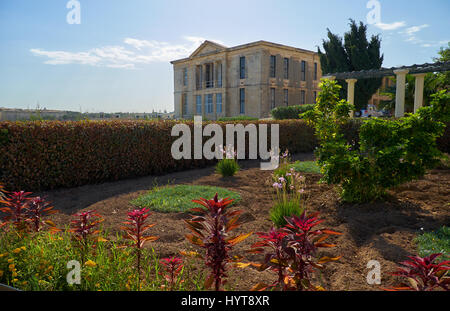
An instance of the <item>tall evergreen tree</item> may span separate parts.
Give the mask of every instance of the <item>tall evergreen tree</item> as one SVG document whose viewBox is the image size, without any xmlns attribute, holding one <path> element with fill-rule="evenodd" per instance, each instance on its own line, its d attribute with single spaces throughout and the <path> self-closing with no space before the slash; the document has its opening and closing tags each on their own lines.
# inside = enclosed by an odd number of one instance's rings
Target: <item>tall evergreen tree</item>
<svg viewBox="0 0 450 311">
<path fill-rule="evenodd" d="M 339 72 L 355 71 L 373 69 L 380 69 L 383 61 L 383 57 L 380 53 L 381 40 L 379 36 L 372 36 L 369 43 L 367 36 L 367 26 L 360 22 L 359 27 L 354 20 L 350 19 L 350 30 L 344 34 L 344 40 L 339 36 L 332 33 L 328 28 L 328 40 L 323 40 L 323 53 L 319 46 L 318 50 L 323 74 Z M 366 109 L 368 102 L 372 96 L 380 87 L 382 83 L 382 78 L 372 78 L 368 79 L 362 79 L 358 80 L 355 86 L 355 105 L 357 110 Z M 347 83 L 343 80 L 337 80 L 342 87 L 340 96 L 345 99 L 347 95 Z"/>
</svg>

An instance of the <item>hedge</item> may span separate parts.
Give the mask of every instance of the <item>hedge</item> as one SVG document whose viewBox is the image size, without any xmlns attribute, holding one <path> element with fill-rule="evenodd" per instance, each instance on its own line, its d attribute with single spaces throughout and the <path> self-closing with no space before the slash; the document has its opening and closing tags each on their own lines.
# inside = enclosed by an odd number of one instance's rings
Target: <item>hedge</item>
<svg viewBox="0 0 450 311">
<path fill-rule="evenodd" d="M 274 108 L 271 112 L 272 117 L 276 120 L 296 119 L 300 119 L 299 114 L 303 113 L 314 108 L 314 104 L 307 104 L 303 105 L 283 106 L 282 106 Z"/>
<path fill-rule="evenodd" d="M 5 184 L 8 190 L 21 190 L 34 191 L 52 189 L 60 187 L 70 187 L 147 175 L 158 175 L 180 170 L 203 167 L 208 164 L 208 160 L 174 160 L 171 155 L 171 145 L 178 137 L 171 137 L 171 130 L 176 121 L 133 121 L 117 120 L 115 121 L 66 121 L 0 122 L 0 182 Z M 280 124 L 280 149 L 288 148 L 293 152 L 311 152 L 317 144 L 312 129 L 303 121 L 241 121 L 239 122 L 217 122 L 224 128 L 226 124 L 240 123 L 245 125 L 250 123 Z M 193 122 L 189 121 L 184 123 L 189 125 L 193 134 Z M 268 136 L 270 142 L 270 125 Z M 204 126 L 209 122 L 203 122 Z"/>
<path fill-rule="evenodd" d="M 203 167 L 211 163 L 206 160 L 174 160 L 171 155 L 171 145 L 178 137 L 171 137 L 171 130 L 176 121 L 135 121 L 118 120 L 114 121 L 66 121 L 0 122 L 0 181 L 10 190 L 21 190 L 34 191 L 52 189 L 60 187 L 71 187 L 140 176 L 164 174 L 175 171 Z M 292 153 L 313 151 L 317 145 L 313 129 L 303 120 L 283 120 L 279 121 L 252 121 L 218 122 L 225 130 L 225 124 L 280 124 L 280 150 L 289 149 Z M 360 120 L 348 124 L 345 128 L 346 137 L 349 142 L 357 142 Z M 437 141 L 441 151 L 450 153 L 450 127 L 447 125 L 446 134 Z M 189 125 L 193 134 L 193 121 L 183 122 Z M 268 126 L 268 139 L 270 142 L 270 126 Z M 209 122 L 203 122 L 204 127 Z"/>
</svg>

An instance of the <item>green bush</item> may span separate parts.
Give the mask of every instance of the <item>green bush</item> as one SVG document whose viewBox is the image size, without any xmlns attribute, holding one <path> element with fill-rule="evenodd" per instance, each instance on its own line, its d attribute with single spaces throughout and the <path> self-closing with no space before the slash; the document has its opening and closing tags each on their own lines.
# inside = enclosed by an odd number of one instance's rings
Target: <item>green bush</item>
<svg viewBox="0 0 450 311">
<path fill-rule="evenodd" d="M 303 213 L 303 209 L 297 201 L 293 200 L 294 201 L 282 201 L 276 202 L 270 211 L 270 218 L 271 220 L 277 228 L 281 228 L 287 224 L 285 217 L 299 216 Z"/>
<path fill-rule="evenodd" d="M 216 166 L 216 172 L 220 174 L 223 177 L 229 177 L 233 176 L 238 172 L 240 168 L 236 160 L 234 159 L 229 159 L 225 158 L 220 160 L 219 161 Z"/>
<path fill-rule="evenodd" d="M 348 143 L 342 132 L 342 126 L 349 122 L 349 112 L 354 108 L 344 100 L 339 100 L 338 96 L 340 87 L 335 81 L 323 80 L 320 86 L 322 90 L 319 94 L 315 109 L 307 112 L 303 115 L 315 126 L 317 136 L 320 141 L 320 146 L 317 151 L 318 163 L 324 173 L 322 181 L 332 184 L 339 184 L 342 189 L 341 196 L 344 201 L 353 202 L 366 202 L 375 200 L 384 196 L 387 189 L 421 177 L 425 174 L 426 170 L 435 166 L 441 153 L 436 147 L 436 138 L 443 134 L 445 125 L 434 118 L 437 116 L 436 109 L 440 108 L 441 97 L 437 97 L 436 102 L 430 107 L 421 108 L 418 113 L 409 115 L 403 118 L 392 120 L 373 118 L 364 121 L 360 128 L 359 135 L 359 145 Z"/>
<path fill-rule="evenodd" d="M 307 111 L 314 109 L 314 105 L 312 104 L 305 104 L 305 105 L 283 106 L 278 107 L 274 108 L 271 112 L 272 117 L 277 120 L 292 119 L 301 119 L 300 114 L 301 114 Z"/>
<path fill-rule="evenodd" d="M 217 192 L 220 197 L 229 197 L 236 202 L 240 200 L 240 195 L 237 193 L 224 188 L 210 186 L 190 185 L 176 185 L 174 186 L 169 186 L 157 187 L 145 194 L 130 202 L 132 204 L 139 207 L 147 207 L 153 210 L 161 212 L 187 212 L 191 209 L 199 206 L 191 201 L 202 197 L 209 198 L 213 197 Z"/>
</svg>

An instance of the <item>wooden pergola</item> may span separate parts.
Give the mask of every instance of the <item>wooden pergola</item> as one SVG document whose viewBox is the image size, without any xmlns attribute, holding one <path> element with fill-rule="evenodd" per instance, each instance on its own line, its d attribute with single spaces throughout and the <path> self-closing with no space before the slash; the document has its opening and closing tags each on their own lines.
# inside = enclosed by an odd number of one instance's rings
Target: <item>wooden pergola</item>
<svg viewBox="0 0 450 311">
<path fill-rule="evenodd" d="M 365 70 L 349 72 L 341 72 L 328 74 L 322 78 L 344 80 L 348 83 L 347 94 L 347 99 L 350 104 L 354 104 L 354 92 L 355 84 L 358 79 L 377 78 L 381 78 L 387 76 L 396 76 L 396 92 L 395 113 L 395 117 L 400 117 L 404 116 L 406 77 L 407 74 L 412 74 L 415 78 L 414 113 L 423 105 L 424 78 L 426 73 L 435 72 L 450 71 L 450 61 L 448 62 L 443 62 L 427 63 L 419 65 L 415 64 L 410 66 L 395 67 L 369 70 Z"/>
</svg>

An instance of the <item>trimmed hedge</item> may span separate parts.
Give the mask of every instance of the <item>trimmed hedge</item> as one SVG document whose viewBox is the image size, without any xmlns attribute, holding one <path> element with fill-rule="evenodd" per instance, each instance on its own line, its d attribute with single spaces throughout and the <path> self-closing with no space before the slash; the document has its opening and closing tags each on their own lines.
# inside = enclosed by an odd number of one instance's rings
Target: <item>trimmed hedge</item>
<svg viewBox="0 0 450 311">
<path fill-rule="evenodd" d="M 204 167 L 215 162 L 204 160 L 174 160 L 171 155 L 171 145 L 178 137 L 171 137 L 171 130 L 176 121 L 138 121 L 116 120 L 114 121 L 66 121 L 0 122 L 0 183 L 4 183 L 9 190 L 23 190 L 32 191 L 52 189 L 60 187 L 71 187 L 140 176 L 164 174 L 175 171 Z M 293 120 L 271 121 L 255 121 L 217 122 L 222 125 L 225 139 L 225 124 L 280 124 L 280 150 L 289 149 L 291 153 L 314 151 L 317 144 L 313 129 L 303 120 Z M 347 140 L 357 142 L 360 120 L 355 120 L 345 130 Z M 446 133 L 437 141 L 441 151 L 450 153 L 450 127 L 447 126 Z M 183 122 L 189 126 L 193 134 L 193 121 Z M 268 126 L 268 146 L 270 146 L 270 126 Z M 204 137 L 203 142 L 210 138 Z M 203 122 L 204 127 L 209 122 Z"/>
<path fill-rule="evenodd" d="M 171 137 L 171 130 L 176 121 L 117 121 L 67 121 L 0 122 L 0 182 L 4 183 L 9 190 L 24 190 L 31 191 L 51 189 L 59 187 L 71 187 L 140 176 L 164 174 L 174 171 L 202 167 L 208 164 L 208 160 L 174 160 L 171 155 L 171 145 L 178 137 Z M 223 126 L 225 144 L 225 124 L 236 123 L 244 124 L 255 123 L 267 124 L 276 123 L 280 125 L 280 149 L 288 148 L 293 152 L 311 152 L 317 144 L 311 127 L 300 121 L 259 121 L 217 122 Z M 193 134 L 193 121 L 183 122 L 189 126 Z M 270 146 L 270 125 L 268 131 L 268 146 Z M 204 137 L 203 142 L 210 138 Z M 204 127 L 209 122 L 203 122 Z"/>
<path fill-rule="evenodd" d="M 311 104 L 307 104 L 303 105 L 283 106 L 282 106 L 274 108 L 271 112 L 272 117 L 276 120 L 296 119 L 300 119 L 300 114 L 313 109 L 315 105 Z"/>
</svg>

